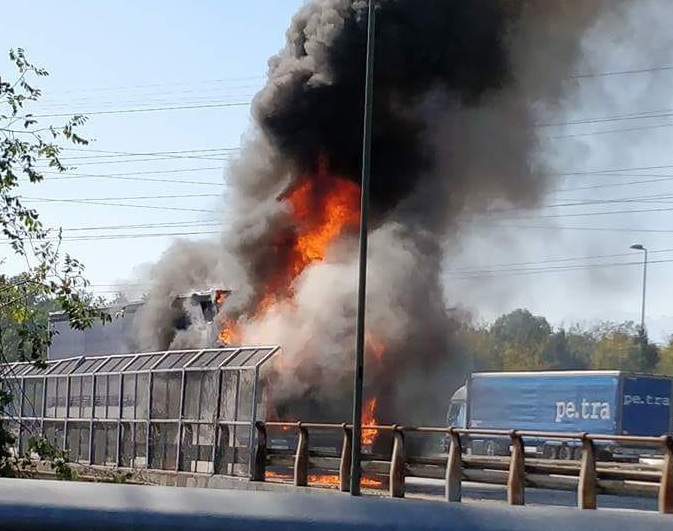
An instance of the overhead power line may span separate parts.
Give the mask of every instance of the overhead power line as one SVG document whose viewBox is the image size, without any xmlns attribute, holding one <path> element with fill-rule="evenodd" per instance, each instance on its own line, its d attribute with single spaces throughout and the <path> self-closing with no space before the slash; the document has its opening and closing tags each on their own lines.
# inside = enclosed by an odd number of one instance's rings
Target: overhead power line
<svg viewBox="0 0 673 531">
<path fill-rule="evenodd" d="M 60 97 L 54 93 L 49 93 L 39 101 L 50 108 L 77 105 L 89 105 L 94 104 L 106 106 L 111 105 L 129 104 L 164 103 L 177 104 L 214 103 L 235 98 L 251 99 L 257 91 L 261 88 L 260 84 L 252 84 L 248 83 L 218 87 L 204 88 L 196 88 L 179 90 L 143 91 L 132 92 L 110 95 L 80 95 L 67 98 Z"/>
<path fill-rule="evenodd" d="M 142 204 L 134 204 L 100 201 L 87 201 L 72 199 L 33 198 L 27 197 L 24 201 L 29 202 L 34 201 L 56 203 L 67 203 L 106 206 L 145 209 L 168 211 L 200 212 L 205 213 L 212 213 L 214 210 L 180 207 L 173 207 Z"/>
<path fill-rule="evenodd" d="M 56 175 L 49 180 L 51 181 L 82 179 L 106 179 L 136 181 L 155 182 L 195 185 L 226 187 L 224 180 L 220 182 L 196 181 L 184 179 L 174 179 L 152 178 L 140 177 L 144 175 L 153 175 L 178 173 L 187 174 L 195 172 L 220 170 L 221 172 L 224 168 L 219 167 L 194 168 L 190 168 L 171 170 L 160 170 L 140 172 L 129 172 L 105 174 L 64 174 L 57 172 L 43 172 L 44 174 Z"/>
<path fill-rule="evenodd" d="M 633 257 L 635 253 L 631 252 L 629 253 L 606 254 L 600 255 L 579 256 L 562 258 L 549 258 L 541 260 L 488 265 L 483 268 L 476 268 L 472 267 L 453 269 L 451 271 L 457 273 L 490 270 L 507 270 L 513 267 L 518 268 L 522 266 L 538 266 L 566 262 L 584 262 L 582 261 L 610 258 Z M 673 253 L 673 248 L 659 249 L 649 251 L 650 254 Z"/>
<path fill-rule="evenodd" d="M 498 278 L 547 274 L 570 273 L 579 271 L 605 268 L 605 269 L 625 267 L 642 267 L 642 260 L 637 261 L 623 262 L 612 262 L 585 264 L 562 266 L 520 268 L 501 271 L 495 270 L 476 270 L 472 272 L 464 274 L 459 273 L 454 275 L 452 271 L 445 272 L 451 280 L 469 280 L 489 278 Z M 662 264 L 666 264 L 673 263 L 673 259 L 662 259 L 658 260 L 653 260 L 647 263 L 654 266 Z M 124 288 L 121 285 L 118 289 L 98 291 L 99 293 L 106 292 L 115 293 Z M 118 284 L 101 284 L 97 286 L 106 288 L 115 286 Z M 136 284 L 134 287 L 142 289 L 146 285 Z"/>
<path fill-rule="evenodd" d="M 577 199 L 564 203 L 556 203 L 544 205 L 544 208 L 565 208 L 579 206 L 598 206 L 628 203 L 665 204 L 669 204 L 673 203 L 673 194 L 665 195 L 655 195 L 621 198 L 588 200 Z M 77 197 L 38 199 L 39 198 L 24 197 L 25 200 L 32 201 L 57 201 L 55 200 L 88 202 L 93 201 L 117 201 L 140 200 L 186 199 L 193 198 L 214 198 L 223 197 L 223 194 L 204 193 L 200 194 L 175 194 L 140 196 L 116 196 L 85 198 Z M 510 211 L 518 211 L 518 208 L 512 207 L 512 208 L 496 210 L 497 212 Z"/>
<path fill-rule="evenodd" d="M 483 220 L 461 220 L 460 223 L 514 231 L 525 230 L 541 230 L 558 232 L 559 231 L 581 231 L 604 232 L 636 233 L 651 234 L 673 234 L 673 229 L 660 229 L 652 228 L 648 229 L 633 227 L 607 227 L 585 226 L 568 226 L 546 225 L 514 224 L 510 225 L 499 222 L 487 222 Z"/>
<path fill-rule="evenodd" d="M 619 70 L 596 72 L 580 72 L 571 76 L 576 79 L 585 78 L 606 77 L 643 74 L 647 73 L 664 72 L 673 70 L 673 66 L 669 65 L 661 65 L 649 67 Z M 226 85 L 233 82 L 263 81 L 267 79 L 267 75 L 249 76 L 199 80 L 179 81 L 171 80 L 170 87 L 197 87 L 205 85 Z M 148 83 L 132 85 L 123 85 L 100 87 L 81 87 L 73 89 L 54 91 L 53 94 L 63 94 L 104 92 L 126 90 L 154 88 L 166 89 L 167 84 L 163 82 L 161 83 Z M 200 89 L 188 89 L 197 91 Z"/>
<path fill-rule="evenodd" d="M 175 227 L 213 226 L 222 224 L 218 221 L 214 219 L 212 220 L 194 220 L 167 222 L 138 224 L 124 224 L 97 226 L 63 227 L 64 233 L 86 231 L 104 231 L 124 229 L 141 229 L 152 228 Z"/>
<path fill-rule="evenodd" d="M 63 240 L 68 241 L 94 241 L 140 239 L 162 237 L 174 237 L 197 236 L 216 235 L 222 232 L 218 230 L 212 230 L 210 231 L 187 231 L 165 232 L 146 233 L 138 234 L 133 233 L 125 234 L 86 236 L 63 237 Z"/>
<path fill-rule="evenodd" d="M 207 153 L 224 151 L 229 152 L 239 151 L 240 147 L 225 147 L 217 148 L 197 149 L 181 150 L 159 151 L 135 152 L 124 151 L 104 150 L 89 148 L 80 148 L 64 147 L 61 151 L 69 151 L 86 152 L 99 153 L 111 155 L 132 156 L 155 156 L 178 155 L 189 153 Z M 89 156 L 87 157 L 70 157 L 70 159 L 81 158 L 94 158 Z"/>
<path fill-rule="evenodd" d="M 571 77 L 575 78 L 607 77 L 640 74 L 668 71 L 673 71 L 673 66 L 665 65 L 639 69 L 631 69 L 615 71 L 599 72 L 589 72 L 576 74 Z"/>
<path fill-rule="evenodd" d="M 70 117 L 74 114 L 82 115 L 86 116 L 101 115 L 128 114 L 169 111 L 186 110 L 224 108 L 250 106 L 250 101 L 245 102 L 223 103 L 215 104 L 195 105 L 173 106 L 168 106 L 144 108 L 121 109 L 96 111 L 79 111 L 75 113 L 61 113 L 34 115 L 31 118 L 47 118 Z"/>
<path fill-rule="evenodd" d="M 642 213 L 665 212 L 673 211 L 673 207 L 667 207 L 665 208 L 635 209 L 627 210 L 602 211 L 596 212 L 583 212 L 567 214 L 543 214 L 533 217 L 524 217 L 502 218 L 500 219 L 519 220 L 527 220 L 544 219 L 559 218 L 582 217 L 587 217 L 609 215 Z M 493 213 L 502 212 L 509 212 L 520 209 L 510 209 L 494 210 Z"/>
<path fill-rule="evenodd" d="M 144 88 L 166 88 L 166 83 L 154 83 L 150 84 L 126 85 L 108 87 L 95 87 L 71 89 L 62 91 L 54 92 L 55 93 L 72 93 L 83 92 L 87 93 Z M 233 81 L 243 81 L 264 80 L 267 76 L 261 75 L 259 76 L 252 76 L 212 79 L 214 80 L 195 80 L 180 82 L 171 80 L 170 86 L 174 87 L 185 86 L 191 86 L 213 84 L 224 84 Z"/>
<path fill-rule="evenodd" d="M 623 172 L 643 171 L 673 168 L 673 164 L 663 164 L 665 165 L 636 166 L 621 168 L 615 168 L 595 170 L 590 170 L 569 172 L 559 173 L 560 176 L 573 176 L 577 175 L 581 176 L 586 175 L 602 175 L 619 174 Z"/>
<path fill-rule="evenodd" d="M 106 241 L 155 238 L 160 237 L 186 237 L 214 235 L 221 234 L 220 230 L 210 230 L 208 231 L 202 230 L 200 231 L 184 231 L 162 232 L 135 233 L 99 235 L 71 236 L 62 236 L 62 241 L 76 242 L 81 241 Z M 11 242 L 5 239 L 0 239 L 0 244 L 10 244 Z M 53 242 L 56 238 L 47 238 Z"/>
<path fill-rule="evenodd" d="M 551 136 L 546 138 L 554 140 L 557 139 L 594 136 L 626 132 L 630 132 L 673 127 L 673 123 L 669 123 L 667 124 L 662 124 L 627 128 L 623 128 L 580 133 L 557 135 Z"/>
<path fill-rule="evenodd" d="M 123 158 L 119 157 L 108 160 L 111 156 L 102 156 L 99 158 L 107 160 L 92 160 L 86 157 L 81 158 L 89 160 L 86 162 L 71 162 L 73 159 L 60 159 L 63 164 L 78 169 L 82 166 L 98 166 L 107 165 L 132 164 L 145 162 L 172 161 L 176 159 L 193 160 L 199 160 L 225 163 L 231 161 L 231 155 L 223 154 L 223 158 L 219 158 L 214 156 L 200 157 L 190 157 L 192 156 L 178 157 L 162 156 L 143 158 Z"/>
<path fill-rule="evenodd" d="M 68 156 L 59 158 L 66 165 L 72 164 L 72 160 L 76 166 L 99 164 L 114 164 L 132 162 L 154 161 L 171 159 L 198 160 L 220 161 L 225 162 L 230 160 L 230 156 L 240 151 L 239 147 L 233 148 L 226 147 L 220 148 L 193 150 L 159 151 L 142 153 L 121 151 L 110 151 L 90 149 L 62 148 L 63 151 L 71 151 L 97 153 L 99 155 Z M 216 158 L 222 156 L 226 158 Z"/>
<path fill-rule="evenodd" d="M 593 269 L 642 266 L 642 260 L 626 262 L 612 262 L 584 264 L 530 268 L 515 268 L 504 270 L 476 270 L 472 272 L 457 275 L 451 278 L 463 280 L 476 279 L 491 277 L 504 277 L 526 275 L 531 275 L 555 273 L 570 272 Z M 652 265 L 673 263 L 673 259 L 649 260 L 648 265 Z"/>
<path fill-rule="evenodd" d="M 125 196 L 100 197 L 88 198 L 38 198 L 24 197 L 25 200 L 30 201 L 72 201 L 85 202 L 108 201 L 146 200 L 182 199 L 197 198 L 217 198 L 223 196 L 220 194 L 169 194 L 165 195 L 137 196 Z"/>
<path fill-rule="evenodd" d="M 564 188 L 556 190 L 555 193 L 562 193 L 577 191 L 598 189 L 607 188 L 612 188 L 645 184 L 672 181 L 673 179 L 673 175 L 664 177 L 649 179 L 616 183 L 607 183 L 580 187 Z"/>
<path fill-rule="evenodd" d="M 634 113 L 622 115 L 588 118 L 584 118 L 562 122 L 545 124 L 537 124 L 537 127 L 543 128 L 550 127 L 559 127 L 571 125 L 579 125 L 603 123 L 610 122 L 657 118 L 669 117 L 673 116 L 673 109 L 668 109 L 653 111 L 645 111 L 638 113 Z"/>
<path fill-rule="evenodd" d="M 211 166 L 207 167 L 195 167 L 165 170 L 156 170 L 136 172 L 111 173 L 109 174 L 89 174 L 65 173 L 50 171 L 45 171 L 41 173 L 47 174 L 58 175 L 62 179 L 82 177 L 112 177 L 136 175 L 147 175 L 177 173 L 185 173 L 207 171 L 222 170 L 222 166 Z"/>
</svg>

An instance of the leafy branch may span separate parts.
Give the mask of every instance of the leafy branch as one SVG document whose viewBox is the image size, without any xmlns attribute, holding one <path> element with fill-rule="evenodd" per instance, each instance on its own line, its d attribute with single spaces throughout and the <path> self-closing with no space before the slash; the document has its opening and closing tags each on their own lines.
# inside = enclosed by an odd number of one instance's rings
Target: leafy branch
<svg viewBox="0 0 673 531">
<path fill-rule="evenodd" d="M 48 310 L 61 310 L 67 316 L 70 326 L 79 330 L 87 329 L 98 320 L 108 323 L 112 318 L 101 309 L 102 299 L 93 298 L 88 292 L 89 284 L 84 275 L 85 268 L 81 262 L 62 250 L 62 231 L 48 228 L 41 220 L 38 211 L 23 204 L 21 191 L 27 186 L 42 182 L 46 168 L 60 172 L 70 170 L 60 159 L 62 144 L 86 145 L 90 142 L 79 132 L 86 123 L 86 117 L 77 114 L 59 125 L 43 124 L 30 108 L 40 100 L 43 92 L 34 82 L 49 75 L 47 71 L 33 64 L 21 47 L 8 53 L 15 70 L 10 77 L 0 76 L 0 230 L 14 254 L 25 266 L 20 274 L 12 276 L 0 273 L 0 362 L 15 360 L 42 362 L 53 333 L 48 326 Z M 66 454 L 34 433 L 27 445 L 29 454 L 36 454 L 51 464 L 59 477 L 73 477 L 68 471 Z M 0 475 L 12 475 L 16 470 L 16 459 L 11 450 L 16 440 L 0 419 Z M 0 393 L 0 410 L 7 419 L 7 408 L 12 402 L 12 391 L 4 387 Z"/>
</svg>

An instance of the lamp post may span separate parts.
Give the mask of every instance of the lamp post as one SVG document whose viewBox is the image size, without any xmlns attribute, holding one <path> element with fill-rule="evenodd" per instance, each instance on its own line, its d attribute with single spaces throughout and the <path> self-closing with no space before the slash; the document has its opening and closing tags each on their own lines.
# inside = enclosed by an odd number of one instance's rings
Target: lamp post
<svg viewBox="0 0 673 531">
<path fill-rule="evenodd" d="M 361 444 L 364 371 L 365 315 L 367 260 L 369 197 L 371 156 L 373 100 L 374 48 L 376 15 L 374 0 L 368 0 L 368 19 L 365 88 L 361 191 L 358 294 L 357 303 L 355 360 L 353 404 L 352 458 L 351 467 L 350 490 L 351 496 L 359 496 L 361 479 Z"/>
<path fill-rule="evenodd" d="M 640 344 L 641 366 L 645 363 L 645 343 L 646 339 L 645 332 L 645 315 L 646 293 L 648 250 L 641 244 L 635 244 L 630 246 L 631 249 L 639 251 L 643 251 L 644 255 L 643 266 L 643 274 L 642 293 L 641 310 L 640 333 Z"/>
<path fill-rule="evenodd" d="M 641 317 L 640 330 L 641 328 L 641 334 L 644 335 L 645 331 L 645 315 L 646 293 L 647 272 L 648 252 L 647 248 L 640 244 L 635 244 L 630 246 L 631 249 L 645 252 L 644 253 L 643 272 L 642 294 Z"/>
</svg>

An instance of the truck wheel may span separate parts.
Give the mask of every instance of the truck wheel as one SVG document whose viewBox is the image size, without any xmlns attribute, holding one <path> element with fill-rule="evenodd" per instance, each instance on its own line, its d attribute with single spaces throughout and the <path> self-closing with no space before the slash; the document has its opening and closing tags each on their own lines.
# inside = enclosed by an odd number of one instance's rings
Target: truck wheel
<svg viewBox="0 0 673 531">
<path fill-rule="evenodd" d="M 488 441 L 485 446 L 485 455 L 492 457 L 497 455 L 497 451 L 496 444 L 492 441 Z"/>
<path fill-rule="evenodd" d="M 553 460 L 557 460 L 561 457 L 559 457 L 560 447 L 555 445 L 551 447 L 551 459 Z"/>
<path fill-rule="evenodd" d="M 542 457 L 545 459 L 557 459 L 558 457 L 557 447 L 552 445 L 547 444 L 543 444 L 542 451 Z"/>
<path fill-rule="evenodd" d="M 573 447 L 571 447 L 564 443 L 559 449 L 559 459 L 562 460 L 572 460 L 574 457 L 574 451 Z"/>
<path fill-rule="evenodd" d="M 599 461 L 609 462 L 614 460 L 613 454 L 608 450 L 602 449 L 597 449 L 596 452 L 596 460 Z"/>
<path fill-rule="evenodd" d="M 573 459 L 579 461 L 581 461 L 582 457 L 582 447 L 580 446 L 576 446 L 578 447 L 574 447 L 573 452 Z"/>
</svg>

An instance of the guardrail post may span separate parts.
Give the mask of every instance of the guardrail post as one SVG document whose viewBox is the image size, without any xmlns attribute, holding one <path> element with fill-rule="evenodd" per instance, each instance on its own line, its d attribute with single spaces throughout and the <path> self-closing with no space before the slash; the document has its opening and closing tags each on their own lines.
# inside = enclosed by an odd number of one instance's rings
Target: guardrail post
<svg viewBox="0 0 673 531">
<path fill-rule="evenodd" d="M 389 488 L 391 497 L 402 498 L 405 496 L 405 467 L 404 444 L 404 434 L 401 428 L 396 425 L 393 428 L 394 441 L 391 458 Z"/>
<path fill-rule="evenodd" d="M 256 421 L 255 426 L 257 433 L 257 438 L 253 458 L 253 464 L 251 476 L 251 481 L 265 482 L 265 478 L 267 454 L 267 434 L 265 424 L 261 421 Z"/>
<path fill-rule="evenodd" d="M 673 438 L 669 435 L 662 437 L 663 455 L 662 473 L 658 499 L 658 508 L 660 513 L 670 514 L 673 513 Z"/>
<path fill-rule="evenodd" d="M 525 453 L 523 441 L 521 437 L 516 431 L 512 431 L 510 434 L 512 448 L 511 452 L 509 472 L 507 484 L 507 497 L 509 505 L 524 505 L 525 501 Z"/>
<path fill-rule="evenodd" d="M 343 441 L 341 454 L 339 471 L 340 489 L 341 492 L 349 492 L 350 490 L 351 469 L 352 457 L 352 428 L 348 426 L 345 423 L 342 425 L 343 429 Z"/>
<path fill-rule="evenodd" d="M 455 431 L 454 428 L 449 428 L 449 435 L 451 439 L 448 457 L 446 475 L 445 496 L 446 502 L 460 502 L 462 498 L 462 449 L 461 445 L 460 434 Z"/>
<path fill-rule="evenodd" d="M 583 434 L 581 439 L 582 445 L 582 453 L 580 470 L 578 488 L 577 501 L 579 509 L 596 509 L 597 505 L 597 478 L 595 448 L 593 441 L 588 436 L 588 434 Z"/>
<path fill-rule="evenodd" d="M 308 482 L 309 454 L 309 436 L 307 428 L 303 427 L 301 421 L 297 425 L 299 432 L 299 438 L 295 457 L 294 476 L 294 486 L 307 486 Z"/>
</svg>

